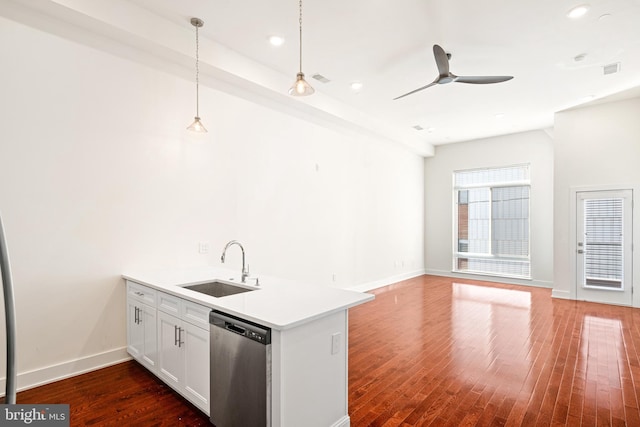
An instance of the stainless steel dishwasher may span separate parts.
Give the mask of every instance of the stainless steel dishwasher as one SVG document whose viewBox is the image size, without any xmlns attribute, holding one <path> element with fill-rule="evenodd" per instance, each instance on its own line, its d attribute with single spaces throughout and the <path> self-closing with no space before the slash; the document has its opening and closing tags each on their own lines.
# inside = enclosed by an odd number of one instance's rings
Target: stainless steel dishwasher
<svg viewBox="0 0 640 427">
<path fill-rule="evenodd" d="M 217 427 L 262 427 L 271 425 L 271 329 L 267 327 L 215 310 L 210 313 L 210 420 Z"/>
</svg>

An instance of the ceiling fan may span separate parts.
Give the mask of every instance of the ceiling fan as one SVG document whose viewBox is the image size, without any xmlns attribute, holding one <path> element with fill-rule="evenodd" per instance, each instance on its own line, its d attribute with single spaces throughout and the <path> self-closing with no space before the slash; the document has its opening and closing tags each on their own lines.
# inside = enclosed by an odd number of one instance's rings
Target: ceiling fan
<svg viewBox="0 0 640 427">
<path fill-rule="evenodd" d="M 457 76 L 449 71 L 449 63 L 450 55 L 445 52 L 442 47 L 437 44 L 433 46 L 433 50 L 435 59 L 439 73 L 438 77 L 432 82 L 427 85 L 414 90 L 393 99 L 396 100 L 438 84 L 445 84 L 453 82 L 476 84 L 489 84 L 507 81 L 513 78 L 512 76 Z"/>
</svg>

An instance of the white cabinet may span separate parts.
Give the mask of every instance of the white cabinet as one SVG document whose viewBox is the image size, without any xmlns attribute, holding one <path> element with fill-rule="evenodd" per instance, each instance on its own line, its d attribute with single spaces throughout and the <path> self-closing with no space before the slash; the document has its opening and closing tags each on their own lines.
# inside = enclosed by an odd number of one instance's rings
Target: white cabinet
<svg viewBox="0 0 640 427">
<path fill-rule="evenodd" d="M 152 289 L 127 281 L 127 339 L 128 345 L 127 349 L 130 355 L 137 360 L 151 371 L 155 373 L 157 362 L 157 337 L 156 302 L 156 291 Z"/>
<path fill-rule="evenodd" d="M 184 392 L 191 401 L 202 403 L 196 405 L 202 408 L 208 415 L 210 411 L 209 403 L 210 387 L 210 333 L 209 329 L 203 329 L 185 321 L 184 326 L 184 381 Z"/>
<path fill-rule="evenodd" d="M 158 330 L 159 360 L 158 375 L 168 384 L 174 388 L 178 389 L 182 375 L 181 373 L 183 364 L 182 359 L 182 349 L 181 345 L 185 345 L 181 338 L 182 332 L 182 322 L 176 317 L 159 310 L 158 319 Z"/>
<path fill-rule="evenodd" d="M 209 351 L 209 316 L 210 308 L 193 303 L 162 292 L 158 292 L 158 364 L 157 373 L 159 377 L 206 413 L 209 414 Z"/>
</svg>

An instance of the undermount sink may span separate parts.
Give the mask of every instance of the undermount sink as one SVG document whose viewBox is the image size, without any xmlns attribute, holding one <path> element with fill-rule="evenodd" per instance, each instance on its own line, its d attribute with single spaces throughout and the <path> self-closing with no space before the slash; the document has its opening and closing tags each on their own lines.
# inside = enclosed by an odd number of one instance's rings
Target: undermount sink
<svg viewBox="0 0 640 427">
<path fill-rule="evenodd" d="M 209 282 L 200 284 L 185 286 L 183 288 L 191 290 L 215 297 L 217 298 L 255 290 L 256 289 L 252 289 L 243 287 L 218 281 Z"/>
</svg>

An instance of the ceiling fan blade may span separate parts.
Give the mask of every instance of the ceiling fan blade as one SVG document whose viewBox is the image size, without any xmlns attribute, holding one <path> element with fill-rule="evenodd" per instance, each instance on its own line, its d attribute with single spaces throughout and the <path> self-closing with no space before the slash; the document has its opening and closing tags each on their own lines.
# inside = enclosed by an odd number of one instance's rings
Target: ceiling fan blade
<svg viewBox="0 0 640 427">
<path fill-rule="evenodd" d="M 512 76 L 458 76 L 455 80 L 455 82 L 463 83 L 478 84 L 487 84 L 498 83 L 510 80 L 514 77 Z"/>
<path fill-rule="evenodd" d="M 449 76 L 449 61 L 444 49 L 437 44 L 433 46 L 433 51 L 438 70 L 440 76 Z"/>
<path fill-rule="evenodd" d="M 396 100 L 402 98 L 420 91 L 430 87 L 436 84 L 437 84 L 437 80 L 425 86 L 419 88 L 407 93 L 397 97 L 392 100 Z"/>
</svg>

